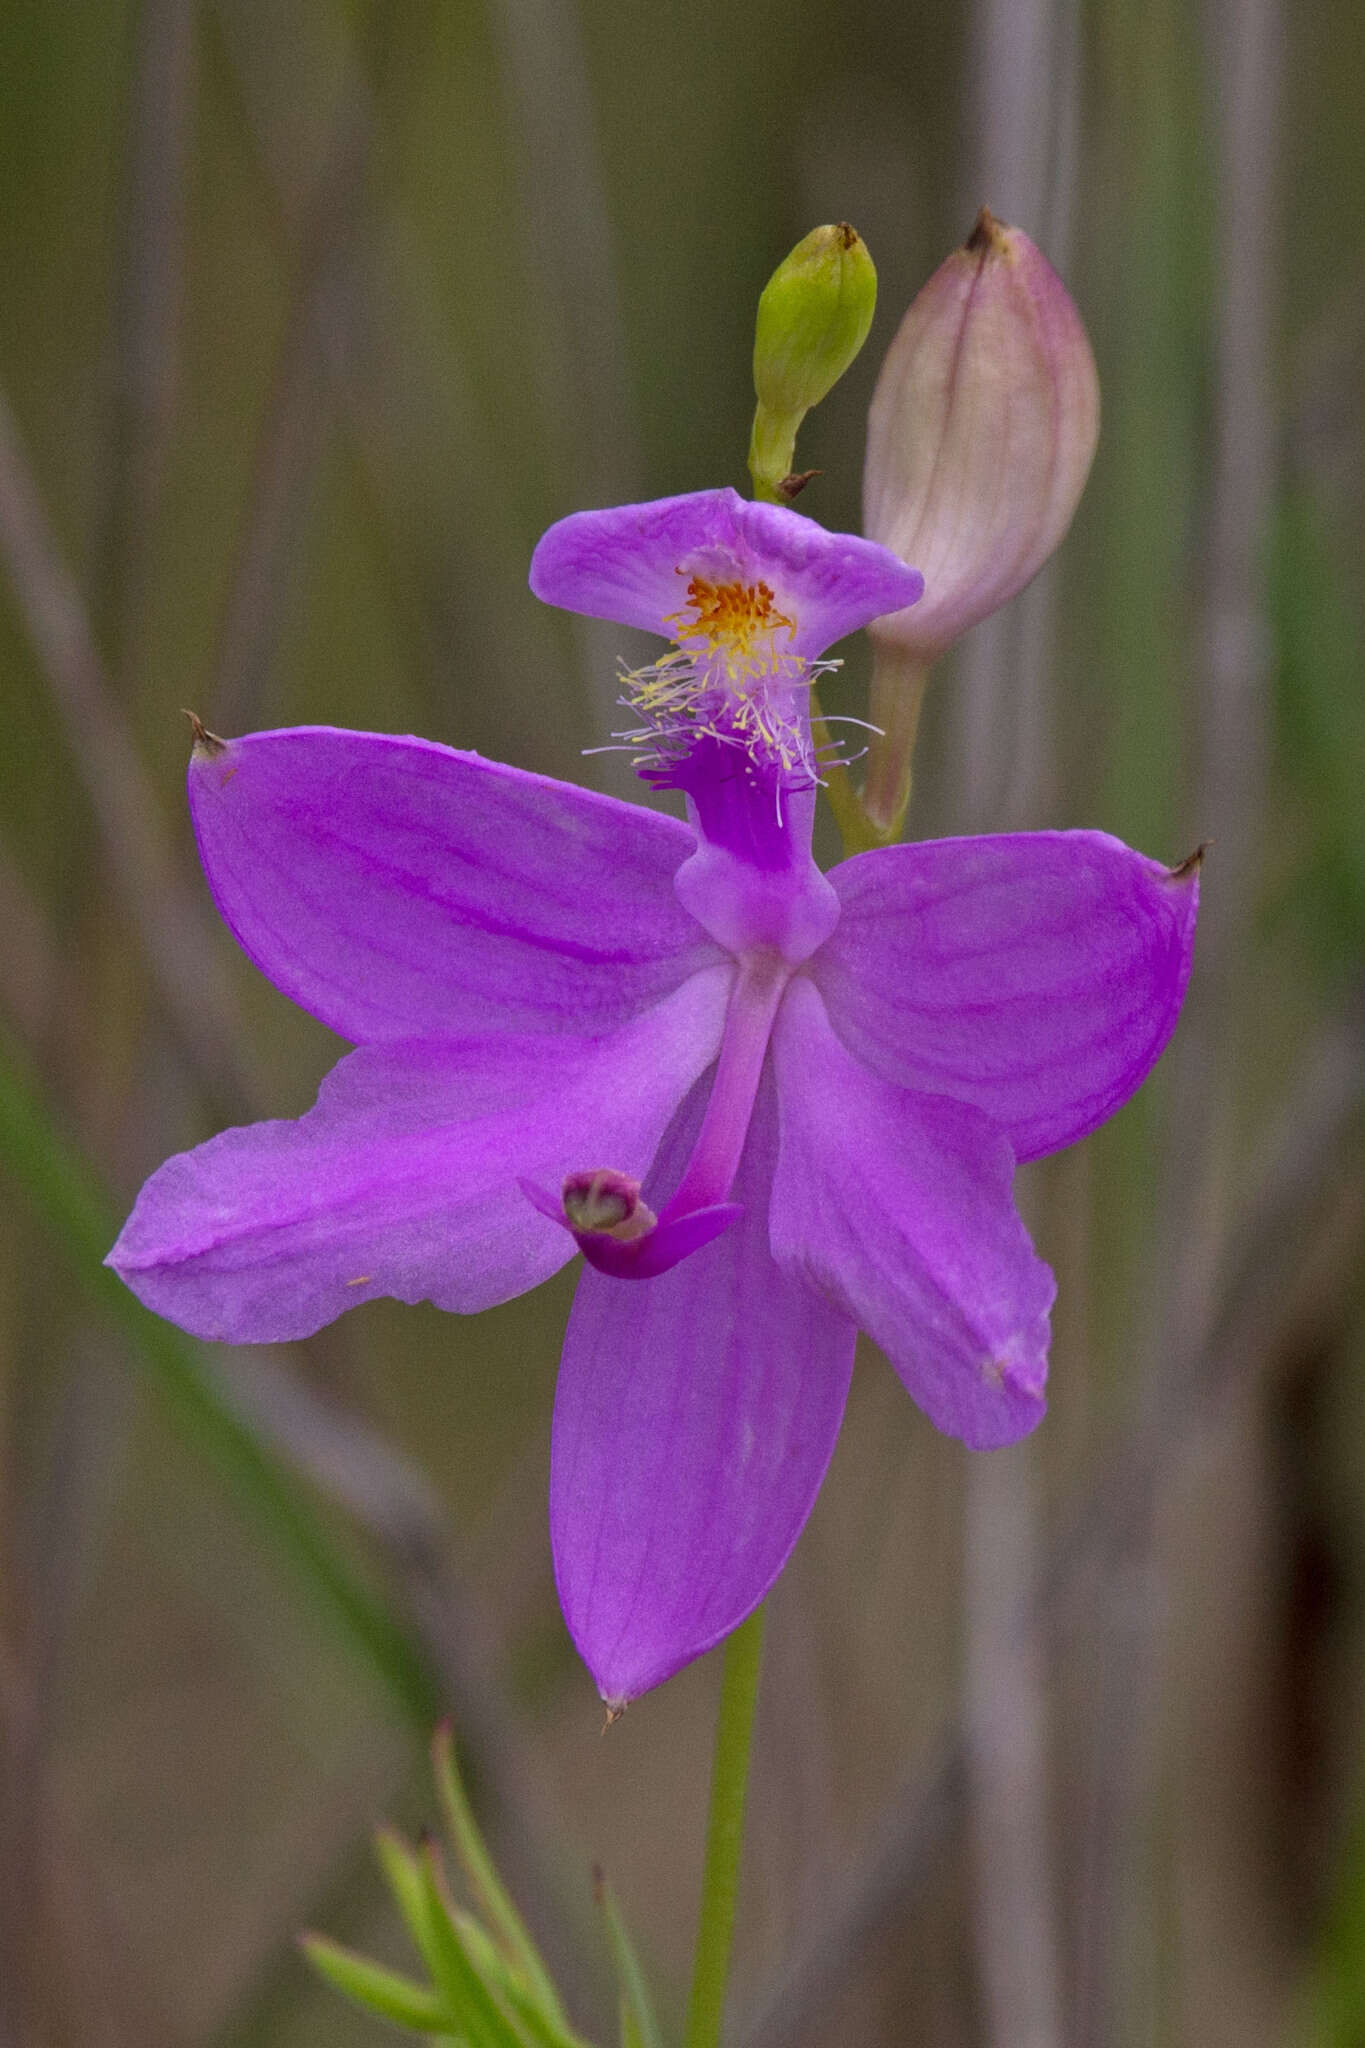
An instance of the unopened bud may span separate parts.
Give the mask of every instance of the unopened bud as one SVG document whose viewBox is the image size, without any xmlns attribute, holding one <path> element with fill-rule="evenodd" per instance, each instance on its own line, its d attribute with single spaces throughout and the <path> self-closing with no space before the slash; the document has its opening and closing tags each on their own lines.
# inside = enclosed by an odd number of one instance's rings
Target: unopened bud
<svg viewBox="0 0 1365 2048">
<path fill-rule="evenodd" d="M 818 226 L 802 239 L 773 274 L 759 299 L 754 352 L 754 380 L 757 399 L 773 413 L 803 413 L 822 399 L 855 359 L 869 331 L 876 300 L 876 272 L 865 243 L 850 224 Z"/>
<path fill-rule="evenodd" d="M 796 434 L 806 412 L 823 398 L 856 358 L 869 330 L 876 302 L 876 272 L 865 243 L 848 223 L 817 227 L 800 241 L 770 278 L 759 300 L 754 347 L 754 382 L 757 401 L 749 463 L 759 495 L 775 499 L 796 494 L 780 487 L 791 478 Z"/>
<path fill-rule="evenodd" d="M 877 621 L 871 631 L 920 663 L 930 663 L 970 626 L 1002 605 L 1033 577 L 1063 538 L 1089 472 L 1098 434 L 1099 394 L 1093 354 L 1079 315 L 1060 279 L 1029 237 L 983 210 L 967 242 L 944 262 L 916 297 L 891 345 L 872 400 L 864 484 L 864 532 L 922 570 L 925 594 L 913 608 Z"/>
</svg>

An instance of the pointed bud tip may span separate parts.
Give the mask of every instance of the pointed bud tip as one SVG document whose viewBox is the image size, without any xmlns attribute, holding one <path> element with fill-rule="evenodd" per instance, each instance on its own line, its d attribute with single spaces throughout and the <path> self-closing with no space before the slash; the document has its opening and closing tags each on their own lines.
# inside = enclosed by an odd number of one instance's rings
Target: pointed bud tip
<svg viewBox="0 0 1365 2048">
<path fill-rule="evenodd" d="M 1014 245 L 1012 238 L 1016 232 L 994 215 L 989 207 L 983 204 L 964 245 L 965 250 L 975 255 L 1004 257 L 1013 254 Z"/>
</svg>

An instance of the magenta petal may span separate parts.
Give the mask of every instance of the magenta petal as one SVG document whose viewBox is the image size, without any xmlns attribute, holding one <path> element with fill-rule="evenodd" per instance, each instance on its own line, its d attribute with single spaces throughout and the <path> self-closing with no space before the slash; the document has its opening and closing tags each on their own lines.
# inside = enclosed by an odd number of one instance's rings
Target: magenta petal
<svg viewBox="0 0 1365 2048">
<path fill-rule="evenodd" d="M 714 1645 L 756 1606 L 781 1570 L 814 1502 L 837 1436 L 850 1376 L 856 1332 L 846 1318 L 775 1266 L 767 1249 L 767 1208 L 776 1137 L 771 1082 L 765 1082 L 734 1191 L 747 1212 L 732 1230 L 659 1278 L 632 1286 L 585 1269 L 571 1314 L 556 1397 L 551 1484 L 551 1524 L 560 1597 L 568 1626 L 605 1699 L 618 1703 L 638 1696 Z M 706 1087 L 697 1089 L 661 1149 L 654 1179 L 664 1190 L 676 1180 L 700 1122 Z"/>
<path fill-rule="evenodd" d="M 848 860 L 829 876 L 842 903 L 841 921 L 810 968 L 841 1040 L 866 1064 L 899 1086 L 975 1103 L 1003 1127 L 1021 1161 L 1070 1144 L 1095 1128 L 1139 1087 L 1175 1027 L 1190 969 L 1198 896 L 1198 872 L 1174 873 L 1102 833 L 1077 831 L 948 840 L 887 848 Z"/>
<path fill-rule="evenodd" d="M 550 528 L 535 549 L 530 576 L 532 591 L 547 603 L 676 638 L 675 617 L 686 608 L 688 579 L 698 575 L 712 581 L 766 582 L 775 594 L 778 609 L 796 621 L 795 651 L 811 657 L 872 619 L 915 603 L 923 591 L 923 578 L 886 549 L 859 537 L 829 532 L 813 520 L 784 507 L 747 501 L 728 488 L 571 515 Z"/>
<path fill-rule="evenodd" d="M 564 1035 L 395 1043 L 364 1047 L 338 1063 L 305 1117 L 233 1129 L 167 1162 L 148 1180 L 108 1261 L 146 1305 L 198 1335 L 230 1342 L 267 1342 L 303 1337 L 358 1303 L 382 1294 L 470 1313 L 514 1296 L 548 1277 L 574 1255 L 574 1240 L 528 1202 L 518 1177 L 559 1185 L 567 1172 L 601 1161 L 641 1179 L 680 1100 L 717 1054 L 730 976 L 710 968 L 614 1035 L 590 1041 Z"/>
<path fill-rule="evenodd" d="M 784 1268 L 823 1290 L 875 1339 L 932 1423 L 978 1450 L 1006 1444 L 1029 1432 L 1043 1413 L 1053 1274 L 1036 1256 L 1012 1200 L 1013 1155 L 1006 1140 L 984 1115 L 960 1103 L 899 1091 L 869 1072 L 838 1043 L 816 988 L 798 977 L 785 998 L 774 1036 L 781 1141 L 770 1210 L 772 1253 Z"/>
<path fill-rule="evenodd" d="M 290 997 L 352 1042 L 501 1029 L 607 1031 L 721 956 L 675 900 L 672 877 L 696 845 L 688 829 L 671 818 L 415 738 L 298 727 L 195 748 L 189 776 L 190 801 L 204 869 L 222 915 L 250 957 Z"/>
</svg>

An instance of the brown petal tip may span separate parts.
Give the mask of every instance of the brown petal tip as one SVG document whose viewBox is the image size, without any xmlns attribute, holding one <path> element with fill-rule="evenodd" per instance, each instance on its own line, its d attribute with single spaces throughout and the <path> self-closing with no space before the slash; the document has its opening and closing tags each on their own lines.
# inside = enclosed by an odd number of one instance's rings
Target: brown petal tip
<svg viewBox="0 0 1365 2048">
<path fill-rule="evenodd" d="M 1008 225 L 997 218 L 988 206 L 984 205 L 980 208 L 977 218 L 964 246 L 969 253 L 985 255 L 1005 256 L 1010 253 L 1009 230 Z"/>
<path fill-rule="evenodd" d="M 182 714 L 187 718 L 191 728 L 194 751 L 212 756 L 222 753 L 226 749 L 228 742 L 219 736 L 209 731 L 198 716 L 192 711 L 185 709 Z"/>
<path fill-rule="evenodd" d="M 1207 840 L 1202 842 L 1180 863 L 1168 870 L 1169 879 L 1173 881 L 1185 881 L 1196 875 L 1201 868 L 1206 853 L 1213 841 Z"/>
</svg>

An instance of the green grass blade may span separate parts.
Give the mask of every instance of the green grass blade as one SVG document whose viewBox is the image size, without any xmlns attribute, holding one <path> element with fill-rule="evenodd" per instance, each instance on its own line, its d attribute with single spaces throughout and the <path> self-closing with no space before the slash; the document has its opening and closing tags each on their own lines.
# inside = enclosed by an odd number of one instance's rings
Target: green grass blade
<svg viewBox="0 0 1365 2048">
<path fill-rule="evenodd" d="M 449 1967 L 441 1921 L 451 1921 L 468 1963 L 487 1988 L 494 2002 L 509 2010 L 522 2030 L 514 2036 L 536 2048 L 587 2048 L 557 2014 L 548 2014 L 539 2006 L 534 1995 L 516 1975 L 487 1932 L 467 1914 L 452 1907 L 438 1882 L 434 1893 L 423 1859 L 392 1829 L 382 1829 L 376 1837 L 376 1847 L 387 1883 L 416 1947 L 434 1981 L 442 1983 L 442 1970 Z"/>
<path fill-rule="evenodd" d="M 324 1524 L 231 1406 L 193 1342 L 141 1306 L 102 1261 L 116 1233 L 113 1206 L 94 1172 L 53 1126 L 36 1092 L 23 1075 L 9 1045 L 0 1037 L 0 1158 L 46 1228 L 87 1298 L 128 1338 L 131 1359 L 169 1411 L 182 1435 L 206 1457 L 231 1495 L 282 1557 L 288 1559 L 316 1606 L 363 1657 L 410 1720 L 427 1726 L 437 1709 L 437 1689 L 418 1651 L 329 1537 Z"/>
<path fill-rule="evenodd" d="M 453 1915 L 458 1932 L 475 1967 L 512 2013 L 536 2048 L 591 2048 L 558 2013 L 548 2013 L 537 2000 L 535 1995 L 513 1971 L 484 1928 L 466 1913 L 456 1910 Z"/>
<path fill-rule="evenodd" d="M 535 2048 L 591 2048 L 589 2044 L 555 2013 L 547 2013 L 535 1995 L 513 1971 L 484 1928 L 466 1913 L 456 1910 L 453 1915 L 456 1927 L 472 1963 L 517 2021 Z"/>
<path fill-rule="evenodd" d="M 662 2035 L 653 2008 L 645 1976 L 611 1887 L 599 1873 L 596 1887 L 598 1903 L 602 1911 L 618 1987 L 622 2048 L 662 2048 Z"/>
<path fill-rule="evenodd" d="M 308 1935 L 300 1938 L 300 1948 L 313 1968 L 333 1988 L 364 2009 L 415 2032 L 433 2034 L 449 2033 L 450 2015 L 428 1989 L 349 1950 L 321 1935 Z"/>
<path fill-rule="evenodd" d="M 526 1926 L 502 1884 L 478 1828 L 456 1765 L 452 1732 L 447 1723 L 438 1728 L 433 1743 L 433 1763 L 438 1793 L 453 1849 L 474 1898 L 514 1974 L 522 1980 L 539 2009 L 562 2029 L 567 2023 L 554 1985 Z"/>
<path fill-rule="evenodd" d="M 394 1828 L 380 1828 L 375 1837 L 375 1848 L 385 1879 L 416 1949 L 433 1975 L 430 1947 L 427 1889 L 417 1854 Z"/>
<path fill-rule="evenodd" d="M 1354 2048 L 1365 2036 L 1365 1811 L 1358 1810 L 1344 1845 L 1334 1885 L 1306 1977 L 1302 2025 L 1293 2038 L 1307 2048 Z"/>
<path fill-rule="evenodd" d="M 535 2048 L 526 2031 L 513 2019 L 473 1961 L 462 1940 L 453 1909 L 447 1897 L 434 1850 L 428 1844 L 419 1858 L 425 1909 L 425 1936 L 423 1948 L 437 1994 L 452 2021 L 467 2037 L 471 2048 Z"/>
</svg>

